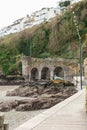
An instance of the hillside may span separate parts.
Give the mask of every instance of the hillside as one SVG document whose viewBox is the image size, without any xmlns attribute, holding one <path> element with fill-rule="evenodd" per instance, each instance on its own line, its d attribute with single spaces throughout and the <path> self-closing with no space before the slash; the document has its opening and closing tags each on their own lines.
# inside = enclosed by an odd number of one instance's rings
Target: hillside
<svg viewBox="0 0 87 130">
<path fill-rule="evenodd" d="M 79 31 L 82 38 L 83 54 L 83 60 L 87 55 L 87 40 L 86 36 L 87 30 L 87 0 L 82 1 L 84 2 L 80 2 L 74 5 L 72 9 L 70 8 L 66 11 L 61 14 L 61 16 L 58 16 L 53 19 L 49 22 L 45 22 L 39 25 L 40 26 L 35 26 L 33 27 L 20 32 L 20 33 L 11 34 L 3 38 L 0 38 L 0 68 L 4 73 L 5 75 L 12 74 L 21 74 L 21 55 L 25 55 L 29 56 L 42 58 L 49 57 L 62 57 L 67 59 L 71 59 L 73 58 L 78 59 L 78 63 L 79 61 L 79 41 L 75 25 L 73 19 L 73 14 L 72 12 L 74 11 L 77 17 L 77 19 L 79 26 Z"/>
</svg>

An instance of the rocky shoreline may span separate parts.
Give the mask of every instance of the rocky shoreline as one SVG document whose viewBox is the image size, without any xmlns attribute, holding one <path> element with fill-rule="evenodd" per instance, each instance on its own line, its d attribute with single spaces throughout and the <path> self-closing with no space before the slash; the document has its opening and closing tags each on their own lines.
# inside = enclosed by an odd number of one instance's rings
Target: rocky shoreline
<svg viewBox="0 0 87 130">
<path fill-rule="evenodd" d="M 4 113 L 5 117 L 5 123 L 8 123 L 9 125 L 9 130 L 13 130 L 14 129 L 25 122 L 41 113 L 44 111 L 45 111 L 45 109 L 43 110 L 29 111 L 16 111 L 13 109 L 7 112 L 1 112 Z M 17 99 L 18 100 L 25 99 L 26 97 L 15 96 L 11 96 L 10 98 L 10 96 L 6 96 L 7 91 L 12 91 L 20 86 L 12 85 L 7 86 L 9 85 L 1 85 L 0 88 L 0 102 L 13 101 Z"/>
<path fill-rule="evenodd" d="M 30 99 L 22 99 L 6 101 L 0 102 L 0 111 L 4 112 L 5 111 L 9 111 L 13 109 L 15 109 L 17 111 L 27 111 L 36 110 L 45 109 L 49 108 L 62 101 L 71 96 L 75 93 L 77 92 L 76 87 L 74 85 L 70 86 L 71 85 L 67 86 L 69 85 L 66 86 L 62 84 L 53 85 L 49 85 L 45 86 L 44 85 L 40 86 L 35 86 L 35 83 L 34 86 L 24 86 L 22 85 L 15 89 L 11 91 L 7 91 L 7 96 L 16 96 L 27 97 Z"/>
<path fill-rule="evenodd" d="M 24 82 L 24 78 L 22 76 L 18 75 L 10 75 L 6 76 L 4 75 L 0 75 L 0 85 L 4 85 L 2 86 L 7 85 L 19 85 L 23 83 Z"/>
</svg>

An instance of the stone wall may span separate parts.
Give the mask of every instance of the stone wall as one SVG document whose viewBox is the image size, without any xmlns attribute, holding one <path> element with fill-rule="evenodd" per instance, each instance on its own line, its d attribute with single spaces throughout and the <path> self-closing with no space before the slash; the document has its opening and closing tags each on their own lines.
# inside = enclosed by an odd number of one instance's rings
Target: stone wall
<svg viewBox="0 0 87 130">
<path fill-rule="evenodd" d="M 9 130 L 8 125 L 9 124 L 5 124 L 4 121 L 4 114 L 2 113 L 0 113 L 0 130 Z"/>
<path fill-rule="evenodd" d="M 22 75 L 23 75 L 25 79 L 27 79 L 31 80 L 32 78 L 32 70 L 35 71 L 35 75 L 37 76 L 37 79 L 41 79 L 42 71 L 44 68 L 48 70 L 49 71 L 49 75 L 48 73 L 49 76 L 50 74 L 49 79 L 53 79 L 55 69 L 57 68 L 61 68 L 63 72 L 60 73 L 64 73 L 63 76 L 64 74 L 63 78 L 68 79 L 72 78 L 70 79 L 72 79 L 73 76 L 79 75 L 79 71 L 77 61 L 73 60 L 64 59 L 60 58 L 46 58 L 44 59 L 34 58 L 23 56 L 22 59 Z M 59 72 L 55 72 L 56 74 Z M 60 72 L 60 69 L 59 70 Z"/>
<path fill-rule="evenodd" d="M 30 66 L 29 68 L 30 64 L 30 60 L 31 61 L 30 57 L 26 56 L 25 58 L 23 55 L 22 60 L 22 73 L 23 77 L 27 80 L 29 77 L 29 70 Z"/>
<path fill-rule="evenodd" d="M 83 64 L 84 68 L 84 78 L 87 79 L 87 58 L 85 58 L 84 61 L 84 66 Z"/>
<path fill-rule="evenodd" d="M 86 91 L 85 98 L 85 102 L 86 114 L 87 112 L 87 87 L 86 85 Z"/>
</svg>

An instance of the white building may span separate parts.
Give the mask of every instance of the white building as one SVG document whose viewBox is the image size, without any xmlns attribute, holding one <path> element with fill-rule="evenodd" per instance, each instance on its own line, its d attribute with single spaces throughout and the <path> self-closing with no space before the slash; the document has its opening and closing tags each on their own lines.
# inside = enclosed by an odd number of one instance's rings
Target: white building
<svg viewBox="0 0 87 130">
<path fill-rule="evenodd" d="M 35 14 L 33 25 L 39 24 L 43 22 L 48 21 L 52 18 L 58 15 L 59 13 L 60 15 L 60 10 L 56 8 L 43 8 L 39 11 L 37 11 L 33 14 Z"/>
<path fill-rule="evenodd" d="M 29 28 L 35 25 L 39 24 L 43 22 L 48 21 L 52 18 L 54 18 L 56 16 L 61 14 L 61 7 L 60 9 L 58 4 L 57 8 L 52 8 L 54 7 L 48 8 L 43 8 L 40 10 L 32 13 L 30 17 L 28 14 L 27 16 L 19 19 L 13 22 L 13 24 L 8 26 L 1 29 L 0 30 L 0 37 L 3 37 L 9 34 L 10 34 L 14 33 L 19 32 L 27 28 Z M 81 1 L 82 0 L 71 0 L 71 4 Z M 59 2 L 62 2 L 66 0 L 61 0 L 57 3 L 59 4 Z"/>
<path fill-rule="evenodd" d="M 20 24 L 23 19 L 22 17 L 21 19 L 19 19 L 13 22 L 13 24 L 3 28 L 0 30 L 0 37 L 6 36 L 6 35 L 18 32 L 22 31 L 21 30 L 21 24 Z"/>
<path fill-rule="evenodd" d="M 61 12 L 67 9 L 67 7 L 66 6 L 62 6 L 61 8 L 60 3 L 67 1 L 69 1 L 67 0 L 59 0 L 57 3 L 57 8 L 60 9 Z M 69 0 L 70 1 L 70 5 L 74 4 L 83 0 Z"/>
<path fill-rule="evenodd" d="M 31 14 L 31 16 L 27 15 L 27 16 L 17 20 L 13 22 L 13 24 L 3 28 L 0 30 L 0 37 L 6 36 L 6 35 L 22 31 L 23 30 L 26 28 L 28 28 L 41 23 L 45 21 L 47 21 L 54 17 L 58 14 L 60 14 L 60 10 L 56 8 L 42 8 L 42 9 Z"/>
<path fill-rule="evenodd" d="M 71 0 L 71 4 L 77 3 L 78 2 L 83 0 Z"/>
</svg>

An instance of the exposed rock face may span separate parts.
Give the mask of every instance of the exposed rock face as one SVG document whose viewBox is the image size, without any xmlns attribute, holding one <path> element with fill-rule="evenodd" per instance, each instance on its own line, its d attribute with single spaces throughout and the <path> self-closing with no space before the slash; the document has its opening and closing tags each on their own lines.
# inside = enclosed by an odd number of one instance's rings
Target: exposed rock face
<svg viewBox="0 0 87 130">
<path fill-rule="evenodd" d="M 12 91 L 8 91 L 7 94 L 7 96 L 23 96 L 30 97 L 30 99 L 17 100 L 11 101 L 1 102 L 0 105 L 0 111 L 8 111 L 12 109 L 15 109 L 17 111 L 27 111 L 40 109 L 44 109 L 49 108 L 60 102 L 69 97 L 78 91 L 76 89 L 74 86 L 62 86 L 64 85 L 59 86 L 55 85 L 57 86 L 50 86 L 49 88 L 49 86 L 45 88 L 43 86 L 39 87 L 27 87 L 29 86 L 24 87 L 20 87 Z"/>
</svg>

